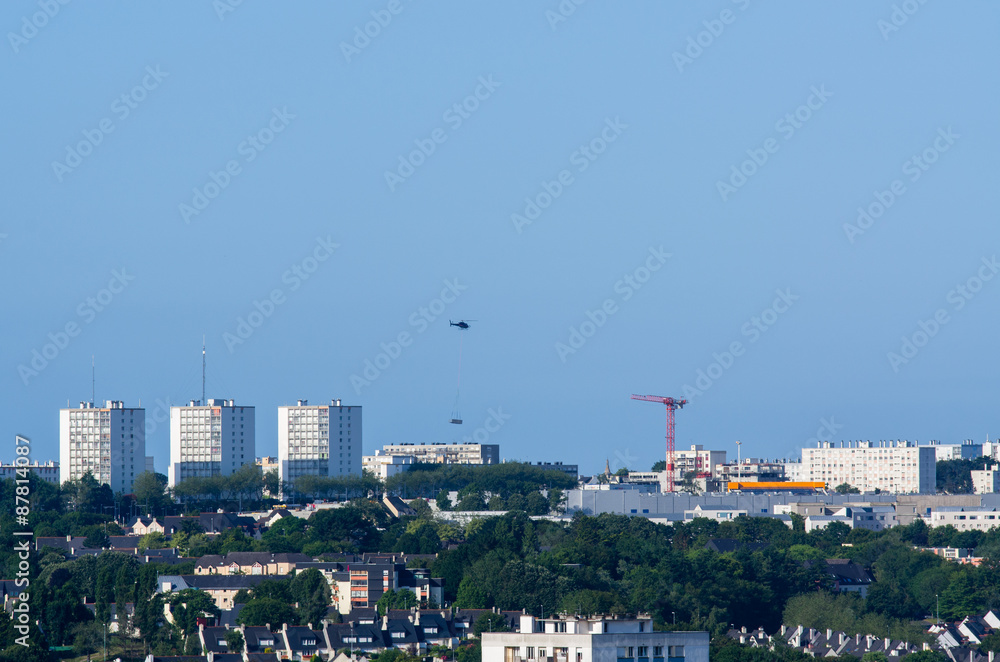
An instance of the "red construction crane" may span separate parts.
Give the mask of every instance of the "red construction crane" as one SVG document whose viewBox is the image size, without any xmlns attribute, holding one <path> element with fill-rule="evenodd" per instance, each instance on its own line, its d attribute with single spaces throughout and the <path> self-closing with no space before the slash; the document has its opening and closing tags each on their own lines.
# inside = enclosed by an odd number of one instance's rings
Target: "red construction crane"
<svg viewBox="0 0 1000 662">
<path fill-rule="evenodd" d="M 667 397 L 648 395 L 639 395 L 633 394 L 630 399 L 664 404 L 666 408 L 666 466 L 667 488 L 669 492 L 674 492 L 674 462 L 675 440 L 675 424 L 674 411 L 688 404 L 686 400 Z"/>
</svg>

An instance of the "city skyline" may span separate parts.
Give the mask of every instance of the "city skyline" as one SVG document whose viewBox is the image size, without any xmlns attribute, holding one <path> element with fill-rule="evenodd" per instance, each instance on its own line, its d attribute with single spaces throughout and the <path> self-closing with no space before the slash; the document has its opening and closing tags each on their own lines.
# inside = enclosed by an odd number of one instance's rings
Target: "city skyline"
<svg viewBox="0 0 1000 662">
<path fill-rule="evenodd" d="M 155 421 L 157 403 L 182 404 L 201 395 L 201 338 L 207 338 L 209 392 L 259 406 L 260 454 L 276 454 L 277 405 L 339 397 L 365 408 L 371 442 L 456 441 L 484 429 L 492 408 L 510 417 L 487 441 L 502 444 L 506 458 L 570 459 L 592 474 L 609 461 L 646 469 L 663 456 L 662 411 L 628 400 L 634 392 L 690 400 L 677 415 L 676 442 L 732 449 L 738 439 L 753 456 L 788 457 L 833 421 L 831 439 L 981 440 L 998 435 L 993 413 L 1000 389 L 994 382 L 1000 234 L 994 219 L 997 77 L 999 6 L 983 1 L 894 12 L 893 3 L 769 4 L 741 0 L 711 5 L 578 6 L 567 16 L 554 4 L 535 7 L 404 4 L 384 27 L 372 16 L 384 7 L 327 6 L 280 8 L 245 3 L 219 15 L 212 7 L 127 6 L 94 13 L 67 4 L 41 28 L 30 23 L 38 5 L 5 4 L 0 19 L 11 35 L 0 69 L 11 89 L 31 91 L 3 99 L 4 116 L 19 128 L 2 137 L 10 205 L 0 223 L 0 266 L 13 322 L 0 327 L 0 436 L 27 435 L 40 458 L 57 456 L 58 425 L 51 411 L 91 397 L 91 357 L 97 357 L 97 401 L 113 398 L 148 407 L 150 448 L 166 448 L 169 425 Z M 287 49 L 262 48 L 258 34 L 279 34 Z M 466 331 L 448 324 L 475 319 Z M 463 425 L 448 423 L 460 407 Z"/>
</svg>

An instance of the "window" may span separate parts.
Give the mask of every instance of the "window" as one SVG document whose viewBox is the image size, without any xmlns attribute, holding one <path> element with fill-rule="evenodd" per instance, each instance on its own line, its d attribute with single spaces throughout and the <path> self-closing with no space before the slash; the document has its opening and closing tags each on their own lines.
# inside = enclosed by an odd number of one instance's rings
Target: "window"
<svg viewBox="0 0 1000 662">
<path fill-rule="evenodd" d="M 668 656 L 671 658 L 684 658 L 684 646 L 668 646 Z"/>
<path fill-rule="evenodd" d="M 662 657 L 663 655 L 663 646 L 654 646 L 654 657 Z"/>
<path fill-rule="evenodd" d="M 648 646 L 638 646 L 638 657 L 643 658 L 648 657 Z M 640 627 L 642 627 L 643 623 L 640 623 Z"/>
<path fill-rule="evenodd" d="M 526 659 L 534 659 L 534 648 L 533 646 L 530 646 L 526 647 L 526 656 L 525 654 Z"/>
</svg>

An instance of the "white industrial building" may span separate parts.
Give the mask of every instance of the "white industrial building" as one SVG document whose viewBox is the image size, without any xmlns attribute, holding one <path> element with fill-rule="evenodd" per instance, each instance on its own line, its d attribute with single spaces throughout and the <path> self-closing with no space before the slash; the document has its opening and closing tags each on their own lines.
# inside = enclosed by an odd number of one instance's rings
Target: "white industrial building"
<svg viewBox="0 0 1000 662">
<path fill-rule="evenodd" d="M 168 480 L 170 487 L 187 478 L 230 475 L 245 464 L 252 464 L 255 460 L 255 408 L 251 406 L 236 406 L 234 400 L 210 399 L 203 403 L 194 399 L 186 406 L 170 407 L 170 463 L 168 471 Z"/>
<path fill-rule="evenodd" d="M 358 475 L 362 474 L 362 408 L 358 406 L 342 406 L 340 399 L 333 399 L 329 405 L 309 405 L 307 400 L 299 400 L 295 406 L 279 406 L 278 411 L 278 448 L 279 476 L 282 481 L 293 483 L 298 476 L 313 475 L 331 477 Z"/>
<path fill-rule="evenodd" d="M 403 472 L 410 468 L 415 462 L 415 458 L 411 455 L 386 455 L 382 450 L 376 450 L 375 455 L 369 456 L 364 456 L 362 461 L 363 469 L 384 480 Z"/>
<path fill-rule="evenodd" d="M 114 492 L 131 492 L 134 478 L 145 471 L 147 464 L 145 452 L 145 410 L 141 408 L 125 408 L 123 402 L 108 400 L 103 407 L 97 407 L 91 402 L 81 402 L 78 409 L 60 409 L 60 482 L 80 479 L 89 471 L 100 484 L 108 484 Z"/>
<path fill-rule="evenodd" d="M 837 446 L 831 442 L 819 442 L 818 448 L 804 448 L 802 452 L 802 480 L 824 482 L 831 488 L 846 483 L 865 492 L 879 491 L 894 493 L 934 493 L 936 489 L 935 447 L 931 446 L 921 446 L 905 441 L 855 441 Z"/>
<path fill-rule="evenodd" d="M 499 445 L 471 443 L 451 444 L 441 443 L 423 444 L 404 443 L 400 444 L 384 445 L 382 451 L 386 455 L 409 455 L 414 457 L 416 462 L 423 463 L 481 465 L 499 464 Z"/>
<path fill-rule="evenodd" d="M 602 616 L 585 617 L 564 615 L 542 619 L 524 613 L 520 618 L 520 631 L 513 633 L 482 633 L 482 662 L 709 662 L 709 633 L 695 631 L 653 632 L 653 619 L 645 615 L 634 617 Z"/>
</svg>

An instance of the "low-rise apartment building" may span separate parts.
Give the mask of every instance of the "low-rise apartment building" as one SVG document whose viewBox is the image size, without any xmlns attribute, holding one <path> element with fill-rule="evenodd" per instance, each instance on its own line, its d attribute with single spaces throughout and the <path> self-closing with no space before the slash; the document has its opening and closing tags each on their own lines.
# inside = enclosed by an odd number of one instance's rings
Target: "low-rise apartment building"
<svg viewBox="0 0 1000 662">
<path fill-rule="evenodd" d="M 58 462 L 50 460 L 41 464 L 36 460 L 32 464 L 20 465 L 12 463 L 0 463 L 0 480 L 7 479 L 14 479 L 23 478 L 25 470 L 44 481 L 57 485 L 60 483 L 60 467 Z M 17 470 L 21 471 L 20 475 Z"/>
<path fill-rule="evenodd" d="M 425 444 L 402 443 L 383 446 L 382 453 L 386 455 L 406 455 L 414 457 L 416 463 L 452 464 L 481 465 L 499 464 L 499 444 L 462 443 L 458 444 L 439 443 Z"/>
<path fill-rule="evenodd" d="M 709 634 L 705 632 L 654 632 L 652 618 L 646 615 L 631 617 L 606 616 L 582 617 L 565 615 L 544 619 L 525 614 L 521 618 L 520 631 L 512 633 L 482 633 L 482 662 L 708 662 Z"/>
</svg>

